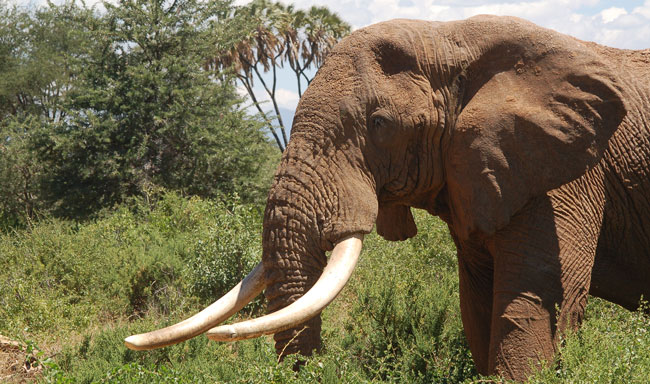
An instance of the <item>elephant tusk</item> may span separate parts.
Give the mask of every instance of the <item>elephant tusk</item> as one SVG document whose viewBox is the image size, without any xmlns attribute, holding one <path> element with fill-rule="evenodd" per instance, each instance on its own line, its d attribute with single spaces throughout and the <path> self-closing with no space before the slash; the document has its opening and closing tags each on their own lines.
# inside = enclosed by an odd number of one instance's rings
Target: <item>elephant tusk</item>
<svg viewBox="0 0 650 384">
<path fill-rule="evenodd" d="M 276 333 L 293 327 L 306 321 L 319 314 L 341 291 L 349 279 L 358 260 L 362 246 L 363 234 L 355 234 L 344 239 L 335 246 L 329 261 L 322 274 L 315 284 L 309 291 L 296 301 L 288 306 L 275 312 L 259 318 L 229 325 L 223 325 L 209 330 L 206 334 L 211 340 L 220 341 L 232 341 L 252 338 L 267 334 Z"/>
<path fill-rule="evenodd" d="M 194 337 L 219 324 L 241 309 L 260 293 L 266 286 L 263 264 L 260 262 L 246 277 L 224 296 L 197 314 L 177 324 L 161 329 L 147 333 L 129 336 L 125 340 L 125 345 L 129 348 L 135 350 L 148 350 L 162 347 L 178 343 Z"/>
</svg>

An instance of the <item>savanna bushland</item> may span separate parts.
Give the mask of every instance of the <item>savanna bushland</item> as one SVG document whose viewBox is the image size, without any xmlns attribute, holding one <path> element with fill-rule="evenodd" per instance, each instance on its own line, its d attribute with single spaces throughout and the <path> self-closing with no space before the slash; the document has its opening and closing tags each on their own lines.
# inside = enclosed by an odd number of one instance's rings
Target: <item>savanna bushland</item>
<svg viewBox="0 0 650 384">
<path fill-rule="evenodd" d="M 234 87 L 260 81 L 259 74 L 285 65 L 296 73 L 297 81 L 307 80 L 305 68 L 320 64 L 329 47 L 349 30 L 349 26 L 322 7 L 304 11 L 262 0 L 237 8 L 226 2 L 137 0 L 95 9 L 72 3 L 24 9 L 0 1 L 0 336 L 0 382 L 38 381 L 60 383 L 123 382 L 234 383 L 480 382 L 464 337 L 460 318 L 455 248 L 443 222 L 422 212 L 415 213 L 419 234 L 409 241 L 392 243 L 372 234 L 365 240 L 362 258 L 350 284 L 324 313 L 324 350 L 307 360 L 298 372 L 293 371 L 296 356 L 278 364 L 271 337 L 229 344 L 213 343 L 202 337 L 156 351 L 138 352 L 124 348 L 123 337 L 173 323 L 198 311 L 229 290 L 261 259 L 261 219 L 266 191 L 285 141 L 281 121 L 267 114 L 252 116 L 243 109 L 256 100 L 239 96 Z M 646 382 L 650 374 L 650 320 L 640 312 L 630 312 L 592 297 L 582 329 L 563 338 L 560 353 L 529 381 L 540 383 L 589 382 Z M 266 309 L 262 296 L 235 317 L 259 316 Z"/>
</svg>

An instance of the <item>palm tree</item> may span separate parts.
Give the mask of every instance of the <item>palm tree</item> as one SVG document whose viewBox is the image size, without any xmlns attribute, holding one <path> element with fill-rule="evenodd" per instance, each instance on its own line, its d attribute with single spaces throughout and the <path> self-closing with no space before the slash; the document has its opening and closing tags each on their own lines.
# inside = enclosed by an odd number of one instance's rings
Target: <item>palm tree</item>
<svg viewBox="0 0 650 384">
<path fill-rule="evenodd" d="M 280 150 L 283 151 L 288 141 L 286 131 L 276 99 L 277 79 L 277 70 L 287 62 L 296 75 L 299 96 L 302 96 L 302 81 L 308 84 L 311 80 L 306 71 L 314 66 L 319 67 L 334 44 L 350 31 L 350 27 L 335 14 L 324 7 L 312 7 L 307 13 L 296 9 L 291 5 L 287 6 L 267 0 L 255 0 L 244 6 L 235 8 L 225 24 L 215 31 L 219 37 L 216 49 L 218 55 L 210 61 L 214 71 L 230 69 L 243 85 L 273 136 Z M 264 111 L 259 97 L 254 92 L 254 81 L 260 81 L 273 106 L 275 115 L 271 117 Z M 269 72 L 273 75 L 269 81 L 262 75 Z"/>
<path fill-rule="evenodd" d="M 305 71 L 313 66 L 320 67 L 332 48 L 339 40 L 350 32 L 350 26 L 346 23 L 336 14 L 331 12 L 325 7 L 312 6 L 305 18 L 302 28 L 304 34 L 304 38 L 301 42 L 300 53 L 301 51 L 301 61 L 296 61 L 295 66 L 291 66 L 298 78 L 298 84 L 299 94 L 302 95 L 300 84 L 300 78 L 303 77 L 306 81 L 308 85 L 312 80 L 306 75 Z"/>
</svg>

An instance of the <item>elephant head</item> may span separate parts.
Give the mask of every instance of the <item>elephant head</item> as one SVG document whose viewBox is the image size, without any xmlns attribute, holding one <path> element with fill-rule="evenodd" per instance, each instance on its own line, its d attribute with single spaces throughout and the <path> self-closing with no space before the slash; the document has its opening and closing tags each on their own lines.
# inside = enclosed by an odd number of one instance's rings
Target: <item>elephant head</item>
<svg viewBox="0 0 650 384">
<path fill-rule="evenodd" d="M 245 305 L 254 296 L 265 289 L 271 315 L 210 330 L 208 336 L 217 340 L 233 340 L 274 333 L 277 352 L 309 354 L 320 346 L 320 313 L 342 288 L 355 265 L 363 236 L 374 228 L 387 240 L 404 240 L 417 234 L 410 207 L 420 208 L 444 218 L 458 239 L 487 238 L 508 224 L 511 217 L 531 199 L 581 176 L 598 162 L 614 132 L 626 113 L 619 86 L 610 69 L 580 41 L 516 18 L 481 16 L 462 21 L 444 23 L 404 20 L 384 22 L 354 32 L 335 47 L 301 99 L 296 112 L 291 137 L 275 177 L 264 216 L 263 261 L 240 285 L 205 311 L 177 325 L 151 333 L 128 337 L 126 343 L 130 348 L 145 349 L 171 344 L 209 330 Z M 329 263 L 324 255 L 333 249 Z"/>
</svg>

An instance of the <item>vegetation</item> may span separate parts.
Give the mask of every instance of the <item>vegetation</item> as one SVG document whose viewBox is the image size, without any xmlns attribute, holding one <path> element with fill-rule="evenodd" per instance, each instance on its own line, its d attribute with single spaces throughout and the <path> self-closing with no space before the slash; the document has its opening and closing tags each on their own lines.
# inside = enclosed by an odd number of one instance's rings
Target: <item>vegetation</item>
<svg viewBox="0 0 650 384">
<path fill-rule="evenodd" d="M 263 201 L 277 156 L 259 121 L 245 114 L 234 88 L 234 78 L 205 69 L 206 64 L 219 43 L 221 24 L 229 23 L 230 5 L 223 1 L 206 3 L 195 0 L 135 0 L 113 5 L 107 3 L 105 12 L 99 13 L 71 2 L 58 6 L 53 4 L 31 11 L 0 4 L 0 30 L 8 32 L 0 42 L 0 77 L 0 152 L 7 160 L 0 163 L 0 229 L 23 225 L 44 214 L 84 220 L 131 197 L 155 194 L 161 188 L 204 197 L 237 193 L 246 201 Z"/>
<path fill-rule="evenodd" d="M 82 225 L 54 219 L 40 221 L 28 230 L 20 230 L 0 236 L 0 334 L 25 343 L 22 360 L 43 368 L 36 378 L 42 382 L 191 383 L 211 382 L 254 383 L 373 382 L 444 383 L 471 382 L 483 379 L 476 374 L 462 331 L 458 303 L 458 286 L 454 247 L 443 222 L 424 213 L 415 214 L 420 235 L 404 243 L 388 243 L 374 234 L 367 237 L 362 258 L 350 284 L 324 313 L 324 352 L 308 360 L 302 371 L 293 372 L 293 357 L 278 365 L 271 337 L 228 344 L 209 342 L 205 336 L 156 351 L 137 352 L 126 349 L 121 340 L 130 334 L 150 330 L 180 320 L 208 304 L 244 276 L 260 256 L 261 210 L 234 198 L 220 202 L 168 193 L 152 206 L 141 200 L 122 206 L 105 216 Z M 650 321 L 641 312 L 633 313 L 599 300 L 591 299 L 583 328 L 563 340 L 562 359 L 551 363 L 530 382 L 610 382 L 643 383 L 650 375 Z M 256 301 L 236 316 L 246 317 L 263 313 L 263 302 Z"/>
</svg>

